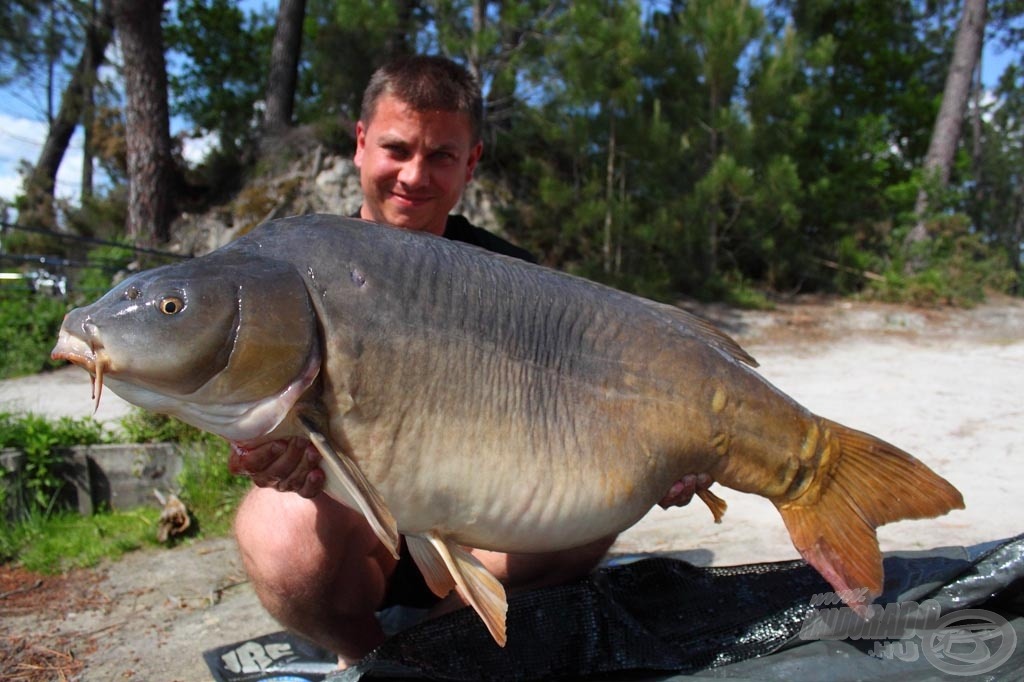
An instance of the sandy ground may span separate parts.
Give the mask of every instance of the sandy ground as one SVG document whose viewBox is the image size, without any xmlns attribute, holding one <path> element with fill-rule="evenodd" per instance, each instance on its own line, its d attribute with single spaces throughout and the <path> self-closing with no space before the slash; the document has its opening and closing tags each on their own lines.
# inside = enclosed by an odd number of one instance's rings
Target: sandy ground
<svg viewBox="0 0 1024 682">
<path fill-rule="evenodd" d="M 917 549 L 985 542 L 1024 533 L 1024 497 L 1016 487 L 1024 478 L 1024 402 L 1024 302 L 1001 299 L 972 310 L 931 309 L 826 301 L 784 305 L 771 312 L 742 312 L 716 307 L 700 310 L 733 335 L 760 361 L 763 375 L 815 412 L 853 427 L 876 434 L 915 454 L 962 490 L 968 508 L 939 519 L 896 523 L 879 530 L 883 550 Z M 2 597 L 11 588 L 0 584 L 0 677 L 4 677 L 4 648 L 9 662 L 34 653 L 82 679 L 208 680 L 201 651 L 278 629 L 260 608 L 244 578 L 232 541 L 223 538 L 190 543 L 171 550 L 137 552 L 114 564 L 36 583 L 37 577 L 8 574 L 24 592 Z M 730 505 L 723 523 L 716 526 L 701 503 L 667 511 L 656 509 L 621 537 L 612 552 L 674 552 L 697 564 L 725 565 L 796 558 L 779 516 L 767 501 L 716 487 Z M 0 382 L 0 408 L 82 416 L 92 413 L 87 374 L 68 368 L 47 376 Z M 109 393 L 96 416 L 101 419 L 117 418 L 127 407 Z M 60 679 L 56 674 L 31 679 Z"/>
<path fill-rule="evenodd" d="M 94 412 L 89 374 L 75 366 L 66 366 L 51 372 L 8 380 L 0 382 L 0 412 L 29 413 L 44 415 L 51 418 L 68 417 L 76 419 L 91 416 L 105 422 L 113 422 L 131 411 L 132 407 L 109 389 L 103 392 L 99 409 Z"/>
</svg>

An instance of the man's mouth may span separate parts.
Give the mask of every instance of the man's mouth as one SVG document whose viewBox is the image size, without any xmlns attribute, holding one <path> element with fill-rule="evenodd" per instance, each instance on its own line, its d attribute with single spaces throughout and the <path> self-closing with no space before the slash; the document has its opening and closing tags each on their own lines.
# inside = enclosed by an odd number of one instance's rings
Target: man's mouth
<svg viewBox="0 0 1024 682">
<path fill-rule="evenodd" d="M 392 193 L 392 198 L 401 205 L 406 206 L 415 207 L 423 205 L 432 200 L 433 196 L 425 196 L 401 194 L 397 193 Z"/>
</svg>

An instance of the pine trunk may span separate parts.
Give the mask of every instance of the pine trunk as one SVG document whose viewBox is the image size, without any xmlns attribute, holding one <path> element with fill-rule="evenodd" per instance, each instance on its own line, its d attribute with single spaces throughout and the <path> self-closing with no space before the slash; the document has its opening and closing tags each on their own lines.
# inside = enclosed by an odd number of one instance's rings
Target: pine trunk
<svg viewBox="0 0 1024 682">
<path fill-rule="evenodd" d="M 298 67 L 300 58 L 306 0 L 280 0 L 272 48 L 266 96 L 266 110 L 264 122 L 265 134 L 277 135 L 288 129 L 291 125 L 298 77 Z"/>
<path fill-rule="evenodd" d="M 126 98 L 126 147 L 129 196 L 127 234 L 138 243 L 158 244 L 168 241 L 172 207 L 172 184 L 173 172 L 169 127 L 166 67 L 161 26 L 162 0 L 114 0 L 114 19 L 122 50 Z"/>
<path fill-rule="evenodd" d="M 925 182 L 942 187 L 948 183 L 970 94 L 973 75 L 980 56 L 983 43 L 987 6 L 986 0 L 965 0 L 963 11 L 954 46 L 954 50 L 944 89 L 942 100 L 923 167 Z M 908 244 L 925 241 L 928 237 L 924 216 L 928 209 L 928 197 L 926 188 L 922 187 L 918 194 L 915 209 L 917 223 L 908 236 Z"/>
</svg>

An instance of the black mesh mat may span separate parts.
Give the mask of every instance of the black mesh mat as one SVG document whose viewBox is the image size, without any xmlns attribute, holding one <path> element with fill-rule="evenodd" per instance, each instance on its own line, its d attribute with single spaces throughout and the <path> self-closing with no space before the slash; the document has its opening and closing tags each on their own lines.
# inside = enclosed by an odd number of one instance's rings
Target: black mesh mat
<svg viewBox="0 0 1024 682">
<path fill-rule="evenodd" d="M 803 641 L 799 636 L 811 610 L 812 598 L 831 589 L 815 571 L 799 561 L 716 568 L 700 568 L 669 558 L 651 558 L 602 569 L 578 583 L 516 595 L 509 602 L 507 647 L 497 647 L 473 611 L 465 609 L 410 627 L 392 637 L 354 668 L 327 677 L 333 682 L 409 678 L 450 680 L 666 679 L 665 674 L 756 679 L 898 679 L 903 681 L 947 678 L 920 655 L 913 661 L 869 653 L 873 642 Z M 886 585 L 878 604 L 935 599 L 945 612 L 980 607 L 1004 614 L 1024 637 L 1021 618 L 1024 577 L 1024 535 L 1011 540 L 983 546 L 888 554 L 885 559 Z M 1007 662 L 983 679 L 1024 679 L 1024 642 Z"/>
</svg>

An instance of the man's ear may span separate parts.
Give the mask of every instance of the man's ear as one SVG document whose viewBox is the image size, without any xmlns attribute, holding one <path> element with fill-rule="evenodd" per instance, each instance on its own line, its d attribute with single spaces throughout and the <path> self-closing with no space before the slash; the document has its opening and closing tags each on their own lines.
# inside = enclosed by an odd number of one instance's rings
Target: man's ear
<svg viewBox="0 0 1024 682">
<path fill-rule="evenodd" d="M 366 130 L 365 126 L 362 120 L 358 120 L 356 124 L 355 132 L 356 144 L 356 148 L 354 153 L 353 162 L 357 168 L 361 168 L 363 152 L 365 148 L 366 140 L 365 134 Z"/>
<path fill-rule="evenodd" d="M 483 148 L 482 141 L 478 141 L 475 146 L 471 150 L 467 161 L 465 181 L 468 182 L 472 180 L 473 174 L 476 166 L 482 154 Z"/>
</svg>

